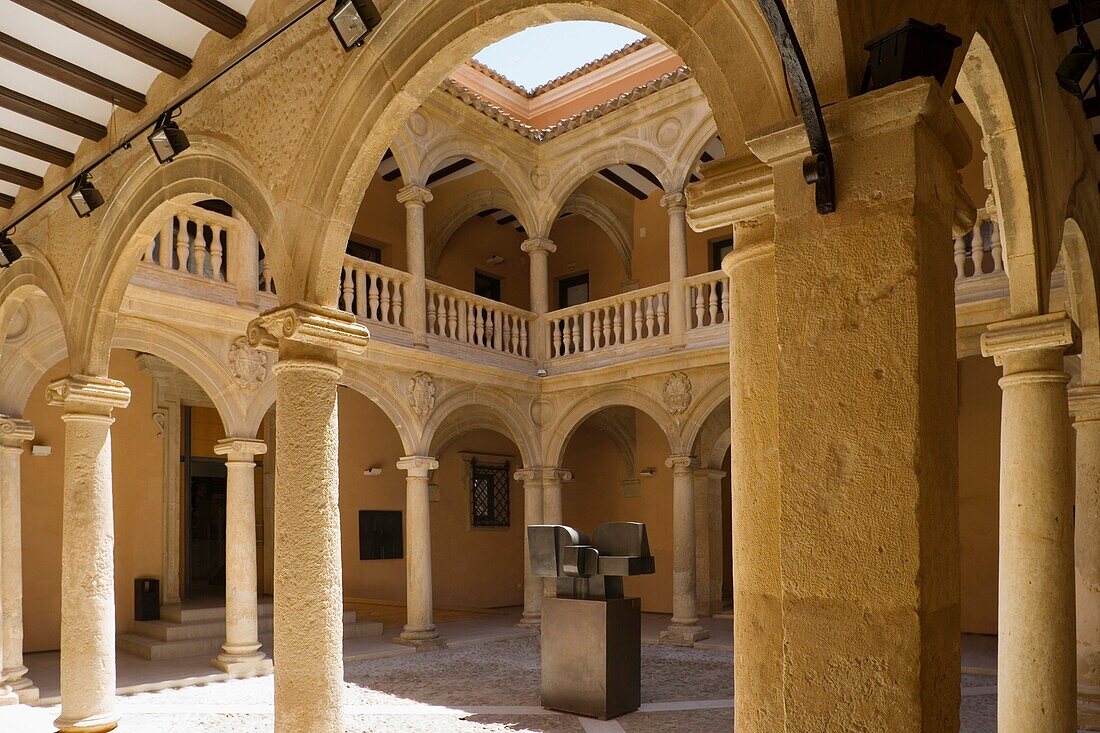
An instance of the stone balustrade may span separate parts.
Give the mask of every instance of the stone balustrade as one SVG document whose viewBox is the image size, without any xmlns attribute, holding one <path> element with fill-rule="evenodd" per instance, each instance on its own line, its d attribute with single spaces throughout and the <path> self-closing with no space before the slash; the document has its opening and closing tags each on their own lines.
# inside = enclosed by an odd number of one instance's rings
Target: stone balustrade
<svg viewBox="0 0 1100 733">
<path fill-rule="evenodd" d="M 687 321 L 687 330 L 691 330 L 724 324 L 728 323 L 729 311 L 729 297 L 728 278 L 719 270 L 686 278 L 684 282 L 688 296 Z"/>
<path fill-rule="evenodd" d="M 434 282 L 428 282 L 426 287 L 427 331 L 429 335 L 502 353 L 530 358 L 530 343 L 531 324 L 537 318 L 533 313 Z"/>
<path fill-rule="evenodd" d="M 662 284 L 621 294 L 548 313 L 551 360 L 578 353 L 587 353 L 622 345 L 659 338 L 669 334 L 668 313 L 669 283 Z"/>
<path fill-rule="evenodd" d="M 954 259 L 957 282 L 989 275 L 1000 275 L 1004 274 L 1001 235 L 996 217 L 988 209 L 979 209 L 972 231 L 954 240 Z"/>
<path fill-rule="evenodd" d="M 408 299 L 408 288 L 412 277 L 407 273 L 348 255 L 345 259 L 341 275 L 340 308 L 365 322 L 401 327 L 405 325 L 403 317 L 404 305 Z"/>
<path fill-rule="evenodd" d="M 204 209 L 198 206 L 172 202 L 169 215 L 165 219 L 158 233 L 149 244 L 143 260 L 164 269 L 218 282 L 226 282 L 228 259 L 236 248 L 244 224 L 240 220 Z"/>
</svg>

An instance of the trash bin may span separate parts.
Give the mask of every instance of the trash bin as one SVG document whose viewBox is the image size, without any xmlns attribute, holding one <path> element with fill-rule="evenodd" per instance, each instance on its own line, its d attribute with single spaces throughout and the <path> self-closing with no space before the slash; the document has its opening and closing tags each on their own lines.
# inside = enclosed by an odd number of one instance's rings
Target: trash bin
<svg viewBox="0 0 1100 733">
<path fill-rule="evenodd" d="M 151 577 L 136 578 L 134 582 L 134 619 L 140 621 L 160 620 L 160 604 L 159 579 Z"/>
</svg>

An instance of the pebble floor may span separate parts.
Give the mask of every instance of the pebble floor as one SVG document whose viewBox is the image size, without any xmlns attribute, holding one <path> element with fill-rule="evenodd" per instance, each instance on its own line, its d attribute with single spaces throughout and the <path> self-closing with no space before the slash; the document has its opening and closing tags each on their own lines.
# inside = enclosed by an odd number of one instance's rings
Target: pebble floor
<svg viewBox="0 0 1100 733">
<path fill-rule="evenodd" d="M 538 698 L 539 659 L 537 638 L 530 637 L 394 657 L 347 662 L 345 670 L 345 730 L 349 733 L 427 733 L 706 733 L 732 730 L 732 655 L 725 651 L 643 646 L 642 710 L 605 723 L 541 710 Z M 121 696 L 117 706 L 124 716 L 120 733 L 265 733 L 273 729 L 273 678 L 263 677 Z M 961 733 L 995 733 L 996 690 L 994 677 L 966 674 L 962 681 Z M 0 732 L 45 733 L 54 730 L 49 723 L 59 712 L 57 707 L 0 709 Z"/>
</svg>

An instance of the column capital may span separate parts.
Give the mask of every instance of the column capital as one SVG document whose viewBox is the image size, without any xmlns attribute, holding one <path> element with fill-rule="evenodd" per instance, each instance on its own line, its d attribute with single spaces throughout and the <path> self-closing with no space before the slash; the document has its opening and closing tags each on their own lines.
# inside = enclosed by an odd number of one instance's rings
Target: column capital
<svg viewBox="0 0 1100 733">
<path fill-rule="evenodd" d="M 399 190 L 396 197 L 397 201 L 407 207 L 422 206 L 432 201 L 434 197 L 432 193 L 427 187 L 417 184 L 409 184 Z"/>
<path fill-rule="evenodd" d="M 1068 389 L 1069 410 L 1073 418 L 1075 424 L 1100 421 L 1100 385 L 1089 385 Z"/>
<path fill-rule="evenodd" d="M 427 456 L 406 456 L 399 459 L 396 464 L 398 469 L 406 471 L 409 477 L 427 478 L 428 472 L 438 469 L 439 465 L 437 458 Z"/>
<path fill-rule="evenodd" d="M 691 474 L 698 466 L 698 462 L 694 456 L 683 454 L 677 454 L 669 457 L 665 462 L 666 467 L 672 469 L 674 475 Z"/>
<path fill-rule="evenodd" d="M 705 231 L 774 214 L 774 178 L 772 169 L 749 152 L 743 154 L 706 163 L 703 179 L 688 186 L 691 193 L 687 215 L 689 224 L 697 231 Z"/>
<path fill-rule="evenodd" d="M 354 315 L 334 308 L 305 303 L 300 303 L 290 306 L 280 307 L 264 312 L 250 322 L 247 329 L 247 335 L 250 346 L 276 351 L 282 340 L 357 354 L 364 352 L 370 338 L 369 330 L 355 320 Z"/>
<path fill-rule="evenodd" d="M 0 447 L 22 451 L 22 442 L 33 440 L 35 433 L 33 426 L 28 420 L 0 415 Z"/>
<path fill-rule="evenodd" d="M 700 478 L 715 479 L 720 479 L 726 476 L 726 472 L 719 469 L 707 468 L 697 468 L 694 472 L 695 476 Z"/>
<path fill-rule="evenodd" d="M 677 210 L 685 210 L 687 206 L 687 195 L 682 191 L 675 191 L 665 194 L 659 201 L 660 205 L 665 208 L 671 213 Z"/>
<path fill-rule="evenodd" d="M 549 254 L 556 252 L 557 248 L 553 241 L 544 237 L 534 237 L 524 241 L 520 247 L 522 251 L 530 255 L 538 252 L 542 252 Z"/>
<path fill-rule="evenodd" d="M 1060 351 L 1075 343 L 1075 327 L 1068 315 L 1063 311 L 1015 319 L 990 324 L 981 336 L 981 349 L 983 356 L 993 357 L 997 365 L 1002 365 L 1004 356 L 1024 352 L 1056 349 Z"/>
<path fill-rule="evenodd" d="M 214 447 L 215 454 L 227 456 L 228 462 L 251 462 L 256 455 L 266 454 L 268 449 L 266 443 L 262 440 L 246 438 L 234 438 L 230 437 L 218 441 Z"/>
<path fill-rule="evenodd" d="M 48 405 L 64 407 L 66 413 L 79 414 L 84 413 L 108 416 L 114 408 L 124 408 L 129 404 L 131 395 L 130 391 L 123 382 L 109 378 L 83 375 L 72 375 L 52 382 L 46 388 L 46 401 Z"/>
<path fill-rule="evenodd" d="M 574 479 L 571 470 L 559 467 L 535 467 L 517 470 L 513 476 L 516 480 L 525 482 L 534 480 L 540 483 L 553 482 L 570 482 Z"/>
</svg>

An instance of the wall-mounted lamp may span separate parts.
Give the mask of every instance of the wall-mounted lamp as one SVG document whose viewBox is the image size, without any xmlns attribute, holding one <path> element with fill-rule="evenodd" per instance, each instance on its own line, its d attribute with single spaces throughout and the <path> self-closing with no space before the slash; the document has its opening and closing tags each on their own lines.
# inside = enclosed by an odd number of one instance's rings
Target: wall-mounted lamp
<svg viewBox="0 0 1100 733">
<path fill-rule="evenodd" d="M 384 470 L 380 467 L 371 467 L 363 471 L 363 476 L 375 477 L 381 475 Z"/>
<path fill-rule="evenodd" d="M 488 258 L 487 258 L 486 262 L 491 265 L 500 265 L 504 263 L 505 259 L 499 255 L 495 254 Z"/>
<path fill-rule="evenodd" d="M 641 476 L 647 478 L 653 477 L 656 473 L 656 468 L 647 468 L 640 471 L 639 474 Z"/>
<path fill-rule="evenodd" d="M 47 445 L 33 445 L 31 449 L 31 454 L 34 456 L 47 456 L 51 455 L 52 451 L 52 447 Z"/>
<path fill-rule="evenodd" d="M 542 378 L 540 377 L 544 377 L 548 376 L 548 374 L 547 370 L 543 368 L 539 368 L 536 372 L 536 376 Z"/>
</svg>

